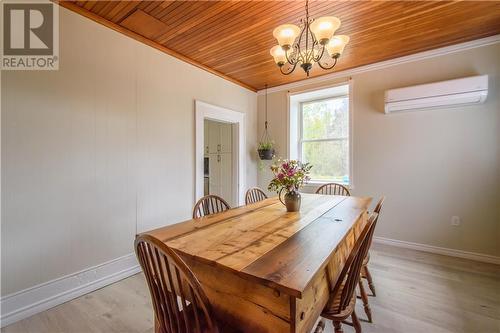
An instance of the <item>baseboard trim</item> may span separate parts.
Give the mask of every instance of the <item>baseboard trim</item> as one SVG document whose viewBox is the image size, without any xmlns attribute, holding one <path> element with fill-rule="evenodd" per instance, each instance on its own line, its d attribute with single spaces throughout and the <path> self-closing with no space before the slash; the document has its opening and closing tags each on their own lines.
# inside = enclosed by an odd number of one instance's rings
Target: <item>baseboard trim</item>
<svg viewBox="0 0 500 333">
<path fill-rule="evenodd" d="M 417 243 L 398 240 L 381 237 L 374 237 L 374 242 L 381 244 L 389 245 L 402 248 L 410 249 L 432 253 L 467 259 L 482 262 L 495 264 L 500 265 L 500 257 L 484 254 L 441 247 Z"/>
<path fill-rule="evenodd" d="M 137 261 L 134 253 L 132 253 L 104 263 L 33 287 L 5 296 L 0 299 L 1 314 L 0 321 L 0 327 L 3 327 L 83 295 L 123 279 L 140 272 L 140 268 Z"/>
</svg>

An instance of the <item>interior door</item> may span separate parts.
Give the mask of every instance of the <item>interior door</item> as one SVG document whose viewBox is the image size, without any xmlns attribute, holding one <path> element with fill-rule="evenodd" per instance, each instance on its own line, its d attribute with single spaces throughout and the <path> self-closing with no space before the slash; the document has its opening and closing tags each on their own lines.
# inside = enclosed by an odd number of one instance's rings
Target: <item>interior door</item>
<svg viewBox="0 0 500 333">
<path fill-rule="evenodd" d="M 221 153 L 220 156 L 220 196 L 226 200 L 233 207 L 233 191 L 232 158 L 232 153 Z"/>
<path fill-rule="evenodd" d="M 220 123 L 219 123 L 212 121 L 208 121 L 208 134 L 209 132 L 208 139 L 209 153 L 212 154 L 218 153 L 220 150 Z"/>
<path fill-rule="evenodd" d="M 232 124 L 226 123 L 220 125 L 220 148 L 221 153 L 230 153 L 232 150 Z"/>
<path fill-rule="evenodd" d="M 204 156 L 208 156 L 207 155 L 209 152 L 209 121 L 205 120 L 204 123 Z"/>
<path fill-rule="evenodd" d="M 220 155 L 216 154 L 209 154 L 209 193 L 212 194 L 221 196 L 221 159 Z"/>
</svg>

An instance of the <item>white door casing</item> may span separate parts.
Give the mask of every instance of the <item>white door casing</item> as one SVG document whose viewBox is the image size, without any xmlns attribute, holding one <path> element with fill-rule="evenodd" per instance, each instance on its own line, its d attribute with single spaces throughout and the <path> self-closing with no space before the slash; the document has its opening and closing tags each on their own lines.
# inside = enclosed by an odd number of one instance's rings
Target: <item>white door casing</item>
<svg viewBox="0 0 500 333">
<path fill-rule="evenodd" d="M 205 119 L 229 123 L 233 124 L 234 133 L 233 150 L 233 167 L 235 171 L 233 174 L 233 183 L 236 187 L 235 196 L 232 201 L 240 205 L 244 205 L 244 197 L 246 184 L 245 179 L 246 172 L 245 167 L 245 134 L 246 129 L 245 122 L 245 114 L 240 112 L 235 111 L 196 100 L 195 103 L 195 183 L 194 202 L 204 195 L 204 129 L 205 131 L 204 122 Z"/>
</svg>

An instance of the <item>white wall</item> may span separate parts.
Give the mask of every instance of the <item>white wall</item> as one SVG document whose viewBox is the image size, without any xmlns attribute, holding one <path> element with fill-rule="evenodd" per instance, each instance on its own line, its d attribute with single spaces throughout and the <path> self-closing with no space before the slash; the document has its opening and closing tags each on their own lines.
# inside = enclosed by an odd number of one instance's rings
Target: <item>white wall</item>
<svg viewBox="0 0 500 333">
<path fill-rule="evenodd" d="M 376 232 L 377 236 L 491 255 L 500 257 L 500 104 L 498 100 L 500 87 L 500 44 L 491 45 L 447 55 L 353 75 L 353 93 L 354 195 L 368 195 L 377 198 L 384 194 L 388 197 Z M 484 105 L 387 115 L 383 114 L 384 104 L 384 91 L 388 89 L 469 76 L 480 74 L 489 74 L 489 97 Z M 278 156 L 286 156 L 287 91 L 281 91 L 269 94 L 268 103 L 270 131 L 277 144 Z M 264 95 L 259 95 L 259 135 L 264 123 Z M 259 171 L 259 185 L 266 189 L 269 177 L 268 170 Z M 453 215 L 462 217 L 462 226 L 452 228 L 450 220 Z M 310 89 L 315 86 L 305 85 L 292 91 Z M 346 78 L 320 84 L 325 87 Z"/>
<path fill-rule="evenodd" d="M 256 185 L 257 171 L 254 150 L 257 129 L 256 97 L 254 93 L 135 41 L 60 7 L 60 71 L 8 71 L 2 73 L 2 157 L 1 294 L 5 295 L 87 268 L 132 252 L 136 229 L 145 230 L 190 218 L 194 197 L 194 103 L 197 99 L 247 114 L 247 185 Z"/>
</svg>

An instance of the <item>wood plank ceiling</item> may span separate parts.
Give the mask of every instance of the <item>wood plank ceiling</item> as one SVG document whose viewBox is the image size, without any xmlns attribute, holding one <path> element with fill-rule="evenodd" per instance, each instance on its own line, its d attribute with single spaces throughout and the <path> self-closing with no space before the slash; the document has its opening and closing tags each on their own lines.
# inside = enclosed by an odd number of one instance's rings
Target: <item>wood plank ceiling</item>
<svg viewBox="0 0 500 333">
<path fill-rule="evenodd" d="M 61 5 L 170 54 L 238 83 L 253 90 L 261 90 L 267 83 L 270 87 L 306 79 L 305 73 L 298 67 L 293 75 L 283 76 L 268 52 L 276 43 L 271 31 L 277 26 L 284 23 L 297 23 L 305 14 L 303 1 L 67 1 L 61 3 Z M 335 15 L 343 22 L 336 34 L 350 35 L 351 40 L 335 69 L 327 71 L 315 67 L 311 73 L 311 77 L 360 66 L 449 45 L 493 35 L 500 34 L 500 1 L 487 2 L 397 1 L 378 2 L 355 1 L 310 1 L 311 17 Z"/>
</svg>

